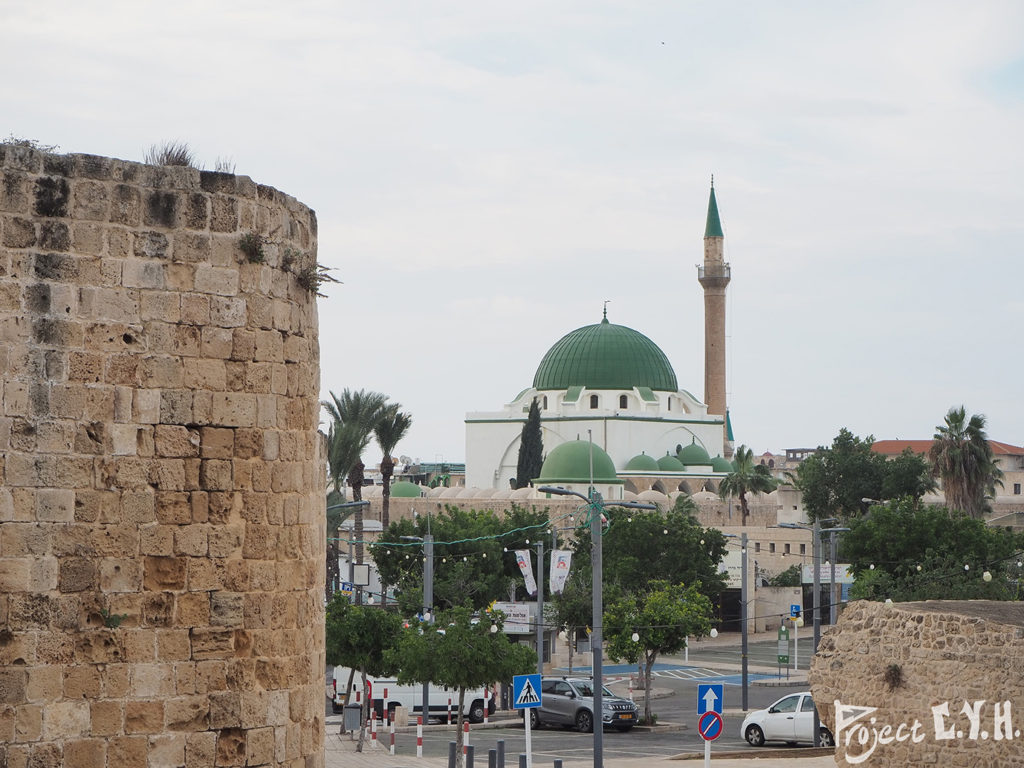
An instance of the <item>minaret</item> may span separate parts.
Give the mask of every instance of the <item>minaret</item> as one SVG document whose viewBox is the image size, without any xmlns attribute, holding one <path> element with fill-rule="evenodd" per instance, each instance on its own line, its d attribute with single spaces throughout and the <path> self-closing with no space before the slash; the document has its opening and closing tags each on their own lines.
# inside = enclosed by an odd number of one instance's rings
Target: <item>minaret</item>
<svg viewBox="0 0 1024 768">
<path fill-rule="evenodd" d="M 730 265 L 724 261 L 724 238 L 715 195 L 712 178 L 704 241 L 704 264 L 698 266 L 698 279 L 704 290 L 705 314 L 705 380 L 704 397 L 709 413 L 727 418 L 726 387 L 726 359 L 725 336 L 726 314 L 726 290 L 731 278 Z M 724 434 L 723 455 L 727 458 L 731 456 L 732 451 L 727 432 Z"/>
</svg>

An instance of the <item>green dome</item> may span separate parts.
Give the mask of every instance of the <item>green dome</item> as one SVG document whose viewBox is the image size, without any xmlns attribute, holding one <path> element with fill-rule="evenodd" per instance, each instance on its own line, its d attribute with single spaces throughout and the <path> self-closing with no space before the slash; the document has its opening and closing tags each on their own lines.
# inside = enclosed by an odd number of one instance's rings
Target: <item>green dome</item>
<svg viewBox="0 0 1024 768">
<path fill-rule="evenodd" d="M 731 461 L 720 456 L 716 456 L 711 461 L 713 472 L 732 473 L 735 469 Z"/>
<path fill-rule="evenodd" d="M 696 444 L 695 439 L 690 445 L 683 448 L 678 455 L 679 461 L 688 466 L 695 465 L 711 465 L 712 461 L 707 451 L 700 445 Z"/>
<path fill-rule="evenodd" d="M 607 453 L 598 446 L 584 441 L 577 440 L 559 445 L 549 453 L 543 463 L 540 476 L 535 482 L 535 486 L 556 483 L 590 483 L 590 476 L 591 446 L 593 459 L 593 480 L 595 484 L 618 484 L 622 482 L 617 478 L 613 462 Z"/>
<path fill-rule="evenodd" d="M 674 456 L 666 453 L 666 455 L 657 461 L 658 469 L 662 471 L 671 472 L 682 472 L 686 470 L 685 466 Z"/>
<path fill-rule="evenodd" d="M 632 458 L 625 466 L 625 471 L 658 471 L 659 468 L 658 461 L 652 456 L 643 453 Z"/>
<path fill-rule="evenodd" d="M 417 498 L 422 496 L 423 492 L 423 488 L 417 484 L 407 481 L 398 481 L 391 484 L 390 494 L 392 498 Z"/>
<path fill-rule="evenodd" d="M 558 390 L 581 386 L 591 389 L 629 390 L 635 387 L 646 387 L 654 391 L 678 391 L 676 375 L 664 352 L 646 336 L 628 327 L 610 324 L 605 316 L 600 323 L 579 328 L 566 335 L 552 346 L 541 361 L 534 378 L 533 387 L 539 390 Z"/>
</svg>

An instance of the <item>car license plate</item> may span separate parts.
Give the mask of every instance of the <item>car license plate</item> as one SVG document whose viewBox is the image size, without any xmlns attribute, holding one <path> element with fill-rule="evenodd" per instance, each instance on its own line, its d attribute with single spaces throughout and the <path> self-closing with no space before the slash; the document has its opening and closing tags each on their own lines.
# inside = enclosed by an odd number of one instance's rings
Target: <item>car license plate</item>
<svg viewBox="0 0 1024 768">
<path fill-rule="evenodd" d="M 628 720 L 633 718 L 633 716 L 630 712 L 626 714 L 622 714 L 620 715 L 620 719 Z"/>
</svg>

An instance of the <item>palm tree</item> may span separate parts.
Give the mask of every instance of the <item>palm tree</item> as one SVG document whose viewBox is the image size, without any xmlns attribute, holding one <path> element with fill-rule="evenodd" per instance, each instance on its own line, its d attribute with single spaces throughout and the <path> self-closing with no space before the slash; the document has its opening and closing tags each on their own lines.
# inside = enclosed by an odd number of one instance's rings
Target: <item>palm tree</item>
<svg viewBox="0 0 1024 768">
<path fill-rule="evenodd" d="M 778 482 L 770 473 L 767 467 L 760 465 L 755 465 L 752 450 L 743 445 L 737 448 L 732 462 L 734 470 L 723 478 L 719 486 L 718 493 L 721 498 L 725 499 L 729 496 L 738 496 L 741 505 L 742 515 L 742 525 L 746 525 L 749 512 L 747 493 L 770 493 L 777 488 Z"/>
<path fill-rule="evenodd" d="M 386 529 L 389 524 L 390 485 L 395 463 L 392 454 L 399 441 L 404 438 L 411 426 L 412 420 L 410 415 L 399 410 L 401 406 L 396 403 L 390 405 L 386 408 L 374 427 L 374 435 L 383 455 L 380 466 L 383 484 L 382 493 L 382 527 Z"/>
<path fill-rule="evenodd" d="M 985 432 L 986 418 L 982 415 L 973 415 L 967 420 L 964 406 L 950 409 L 944 420 L 946 424 L 937 426 L 929 456 L 932 462 L 934 475 L 941 479 L 947 509 L 961 511 L 978 520 L 991 509 L 987 499 L 994 497 L 996 485 L 1001 485 L 1002 472 L 997 465 Z"/>
<path fill-rule="evenodd" d="M 328 436 L 328 463 L 332 482 L 337 491 L 345 480 L 352 489 L 352 501 L 360 501 L 365 467 L 361 459 L 362 453 L 369 443 L 374 427 L 387 405 L 387 397 L 380 393 L 361 390 L 352 392 L 346 387 L 339 398 L 331 391 L 331 400 L 320 402 L 332 420 Z M 355 562 L 363 562 L 363 507 L 357 506 L 354 515 Z"/>
</svg>

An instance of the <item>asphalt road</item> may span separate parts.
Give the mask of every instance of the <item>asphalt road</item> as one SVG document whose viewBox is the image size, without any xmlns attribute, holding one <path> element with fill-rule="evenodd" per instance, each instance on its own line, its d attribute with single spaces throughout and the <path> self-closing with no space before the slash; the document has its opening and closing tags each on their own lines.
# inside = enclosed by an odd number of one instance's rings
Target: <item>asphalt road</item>
<svg viewBox="0 0 1024 768">
<path fill-rule="evenodd" d="M 707 674 L 721 674 L 709 669 L 700 670 L 703 663 L 738 663 L 738 648 L 723 648 L 690 655 L 690 665 L 697 670 L 685 669 L 681 660 L 667 659 L 655 678 L 654 687 L 672 691 L 670 696 L 652 700 L 652 710 L 663 724 L 684 724 L 686 729 L 648 732 L 636 730 L 625 733 L 609 730 L 604 731 L 603 748 L 609 758 L 661 757 L 687 752 L 703 754 L 704 743 L 697 732 L 697 687 Z M 538 760 L 582 758 L 593 754 L 593 735 L 569 730 L 542 728 L 531 733 L 533 754 Z M 724 731 L 722 737 L 712 743 L 712 753 L 737 749 L 755 751 L 740 736 L 740 727 L 745 714 L 741 711 L 742 693 L 739 684 L 725 684 Z M 506 727 L 472 731 L 471 741 L 481 762 L 486 759 L 487 750 L 495 748 L 498 740 L 504 740 L 507 763 L 515 765 L 511 758 L 525 751 L 525 732 L 520 721 L 513 721 Z M 805 689 L 806 683 L 787 686 L 748 686 L 748 710 L 766 707 L 788 693 Z M 447 754 L 448 743 L 455 739 L 454 729 L 432 729 L 424 733 L 424 755 L 442 757 Z M 752 664 L 774 663 L 775 642 L 751 643 L 748 655 Z M 396 735 L 396 753 L 415 755 L 415 736 L 411 732 Z M 326 710 L 329 731 L 340 727 L 341 716 L 332 714 L 329 699 Z M 642 711 L 642 693 L 634 696 Z M 387 734 L 381 734 L 382 747 L 387 743 Z M 810 657 L 810 637 L 806 650 L 808 662 Z M 769 752 L 779 747 L 768 746 L 761 749 Z M 616 678 L 614 672 L 606 677 L 606 681 Z M 800 668 L 806 668 L 802 652 Z M 734 676 L 725 679 L 739 682 Z M 330 669 L 326 680 L 330 685 Z"/>
</svg>

